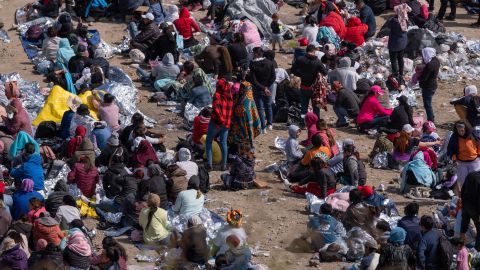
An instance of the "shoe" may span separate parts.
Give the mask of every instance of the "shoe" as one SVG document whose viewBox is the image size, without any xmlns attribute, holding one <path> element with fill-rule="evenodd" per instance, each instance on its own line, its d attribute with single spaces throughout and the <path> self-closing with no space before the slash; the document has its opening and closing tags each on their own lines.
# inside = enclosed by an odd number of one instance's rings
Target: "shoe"
<svg viewBox="0 0 480 270">
<path fill-rule="evenodd" d="M 348 127 L 349 125 L 348 121 L 347 123 L 342 123 L 344 124 L 337 123 L 335 124 L 335 128 L 339 128 Z"/>
<path fill-rule="evenodd" d="M 273 126 L 271 125 L 266 126 L 268 127 L 268 130 L 272 131 L 273 130 Z"/>
<path fill-rule="evenodd" d="M 205 168 L 207 171 L 211 171 L 212 169 L 212 165 L 208 164 L 207 165 L 206 163 Z"/>
<path fill-rule="evenodd" d="M 455 17 L 451 17 L 449 16 L 445 18 L 445 21 L 450 21 L 455 22 L 456 21 Z"/>
<path fill-rule="evenodd" d="M 129 66 L 136 69 L 139 68 L 140 65 L 136 63 L 134 63 Z"/>
<path fill-rule="evenodd" d="M 263 129 L 261 129 L 261 134 L 267 134 L 267 129 L 265 128 Z"/>
</svg>

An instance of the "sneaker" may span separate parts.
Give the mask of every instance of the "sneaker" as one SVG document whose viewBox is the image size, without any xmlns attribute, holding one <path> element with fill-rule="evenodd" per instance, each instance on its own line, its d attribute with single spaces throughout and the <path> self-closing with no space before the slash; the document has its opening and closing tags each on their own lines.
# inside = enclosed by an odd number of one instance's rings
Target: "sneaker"
<svg viewBox="0 0 480 270">
<path fill-rule="evenodd" d="M 268 130 L 272 131 L 273 130 L 273 126 L 272 125 L 268 125 Z"/>
<path fill-rule="evenodd" d="M 445 18 L 445 21 L 450 21 L 455 22 L 456 21 L 455 17 L 451 17 L 449 16 Z"/>
<path fill-rule="evenodd" d="M 265 128 L 263 129 L 261 129 L 261 134 L 267 134 L 267 129 Z"/>
</svg>

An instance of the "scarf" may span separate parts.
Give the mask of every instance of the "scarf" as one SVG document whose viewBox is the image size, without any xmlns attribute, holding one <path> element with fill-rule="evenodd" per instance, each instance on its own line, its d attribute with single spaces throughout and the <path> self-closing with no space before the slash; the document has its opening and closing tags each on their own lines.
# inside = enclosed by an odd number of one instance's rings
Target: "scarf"
<svg viewBox="0 0 480 270">
<path fill-rule="evenodd" d="M 134 156 L 134 160 L 137 166 L 138 165 L 146 165 L 147 161 L 150 160 L 157 162 L 158 160 L 155 151 L 150 143 L 145 139 L 143 139 L 139 144 L 135 152 Z"/>
<path fill-rule="evenodd" d="M 57 52 L 56 66 L 63 69 L 64 70 L 68 70 L 68 63 L 70 59 L 74 56 L 75 56 L 75 52 L 73 50 L 70 46 L 70 41 L 66 38 L 61 38 L 59 44 L 59 48 Z"/>
<path fill-rule="evenodd" d="M 10 159 L 12 160 L 17 156 L 18 152 L 22 151 L 27 143 L 31 143 L 35 145 L 35 152 L 39 153 L 39 146 L 37 142 L 27 133 L 23 131 L 20 131 L 15 138 L 14 142 L 13 143 L 10 148 L 9 155 Z"/>
<path fill-rule="evenodd" d="M 422 49 L 422 56 L 425 64 L 428 64 L 435 56 L 436 58 L 436 51 L 435 49 L 430 47 L 425 47 L 427 48 Z"/>
<path fill-rule="evenodd" d="M 243 82 L 238 93 L 234 103 L 234 107 L 232 117 L 231 128 L 229 134 L 229 143 L 248 143 L 253 146 L 253 139 L 257 137 L 260 133 L 260 120 L 256 105 L 253 97 L 253 93 L 251 85 L 249 82 Z"/>
<path fill-rule="evenodd" d="M 76 150 L 77 151 L 79 149 L 87 132 L 87 129 L 83 126 L 77 126 L 76 130 L 75 131 L 75 137 L 74 137 L 71 139 L 70 140 L 67 147 L 67 155 L 69 158 L 73 156 Z"/>
<path fill-rule="evenodd" d="M 81 256 L 88 257 L 92 255 L 91 247 L 90 246 L 85 236 L 82 231 L 81 232 L 78 228 L 74 228 L 69 231 L 69 234 L 66 247 L 67 247 L 72 251 L 76 253 Z"/>
</svg>

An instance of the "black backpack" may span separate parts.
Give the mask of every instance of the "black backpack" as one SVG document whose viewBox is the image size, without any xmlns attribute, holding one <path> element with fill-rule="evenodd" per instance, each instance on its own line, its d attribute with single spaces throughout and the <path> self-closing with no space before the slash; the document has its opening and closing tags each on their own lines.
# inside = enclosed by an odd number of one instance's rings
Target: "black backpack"
<svg viewBox="0 0 480 270">
<path fill-rule="evenodd" d="M 55 137 L 57 133 L 57 126 L 55 122 L 53 121 L 44 121 L 40 123 L 35 133 L 35 139 L 39 138 L 44 139 L 50 139 Z"/>
<path fill-rule="evenodd" d="M 445 234 L 441 230 L 437 230 L 439 237 L 437 253 L 439 258 L 439 268 L 437 269 L 444 270 L 448 270 L 452 269 L 452 265 L 454 262 L 454 256 L 457 252 L 457 250 L 452 244 Z"/>
<path fill-rule="evenodd" d="M 209 172 L 208 171 L 204 165 L 200 165 L 198 168 L 198 175 L 200 182 L 200 191 L 205 194 L 210 190 Z"/>
</svg>

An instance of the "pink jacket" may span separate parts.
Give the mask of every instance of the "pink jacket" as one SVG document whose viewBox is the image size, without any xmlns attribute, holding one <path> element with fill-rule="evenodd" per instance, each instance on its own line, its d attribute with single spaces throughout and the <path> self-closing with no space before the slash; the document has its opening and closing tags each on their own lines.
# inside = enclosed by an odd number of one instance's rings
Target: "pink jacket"
<svg viewBox="0 0 480 270">
<path fill-rule="evenodd" d="M 384 116 L 389 115 L 392 113 L 392 109 L 387 109 L 383 108 L 381 104 L 378 101 L 376 97 L 372 95 L 372 96 L 367 97 L 363 104 L 357 117 L 357 124 L 360 125 L 364 123 L 371 122 L 377 116 Z"/>
<path fill-rule="evenodd" d="M 260 35 L 257 28 L 255 24 L 250 21 L 246 20 L 241 26 L 239 30 L 239 32 L 243 34 L 244 38 L 244 41 L 246 45 L 254 44 L 254 47 L 260 47 L 261 45 L 261 40 Z"/>
<path fill-rule="evenodd" d="M 98 110 L 98 115 L 100 119 L 106 122 L 109 128 L 113 131 L 117 131 L 120 129 L 119 120 L 119 109 L 117 105 L 113 103 L 109 104 L 102 104 Z"/>
<path fill-rule="evenodd" d="M 327 146 L 330 150 L 332 156 L 329 158 L 331 158 L 339 154 L 339 149 L 337 144 L 335 144 L 332 146 L 330 146 L 328 135 L 327 136 L 326 130 L 322 130 L 318 131 L 319 136 L 320 135 L 322 142 L 323 145 Z M 330 128 L 329 127 L 329 131 L 331 132 L 333 138 L 335 138 L 335 134 L 334 129 Z"/>
</svg>

